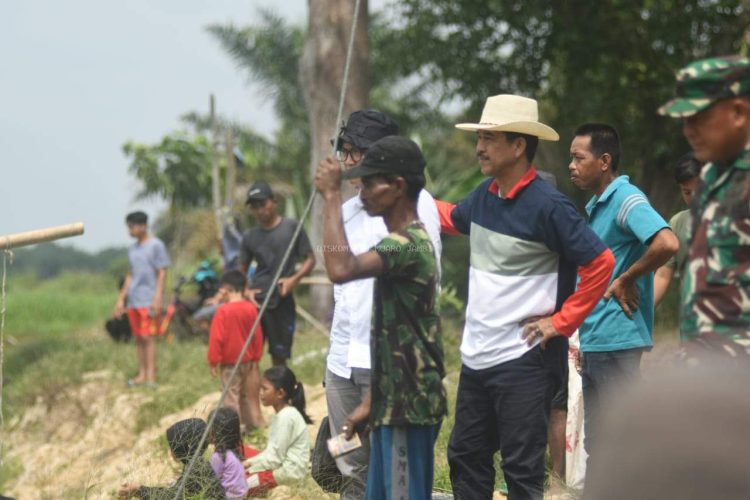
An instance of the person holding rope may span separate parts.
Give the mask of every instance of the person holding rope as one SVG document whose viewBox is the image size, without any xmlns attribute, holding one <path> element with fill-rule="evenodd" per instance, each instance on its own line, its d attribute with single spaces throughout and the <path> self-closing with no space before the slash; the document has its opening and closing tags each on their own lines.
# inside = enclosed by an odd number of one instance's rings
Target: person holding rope
<svg viewBox="0 0 750 500">
<path fill-rule="evenodd" d="M 538 121 L 537 101 L 519 96 L 501 95 L 488 98 L 479 123 L 457 124 L 456 128 L 477 132 L 476 153 L 483 174 L 489 177 L 457 205 L 437 201 L 443 233 L 471 236 L 471 259 L 466 319 L 461 347 L 462 362 L 455 413 L 456 418 L 448 448 L 451 481 L 456 499 L 491 499 L 495 480 L 494 455 L 499 449 L 510 499 L 541 499 L 543 495 L 549 411 L 549 371 L 541 351 L 573 334 L 603 295 L 614 265 L 613 255 L 587 225 L 572 202 L 550 184 L 539 177 L 532 163 L 539 140 L 559 140 L 557 132 Z"/>
<path fill-rule="evenodd" d="M 438 289 L 437 263 L 433 245 L 417 211 L 418 199 L 425 182 L 424 171 L 425 161 L 419 148 L 412 140 L 397 136 L 388 136 L 373 143 L 359 165 L 346 171 L 343 178 L 362 178 L 360 199 L 369 216 L 382 216 L 390 233 L 367 252 L 357 255 L 352 252 L 342 220 L 341 168 L 333 158 L 326 158 L 318 168 L 314 184 L 325 200 L 324 257 L 328 276 L 334 283 L 344 283 L 365 278 L 375 277 L 371 361 L 371 387 L 360 405 L 349 415 L 342 429 L 349 439 L 355 431 L 362 431 L 368 420 L 372 431 L 366 498 L 408 498 L 416 500 L 431 498 L 434 464 L 434 444 L 447 409 L 446 396 L 442 381 L 444 375 L 442 338 L 436 300 Z"/>
<path fill-rule="evenodd" d="M 373 297 L 374 279 L 370 278 L 334 285 L 334 311 L 330 334 L 330 343 L 325 381 L 330 430 L 332 435 L 340 434 L 346 419 L 362 401 L 370 389 L 371 370 L 370 353 L 370 335 Z M 353 112 L 334 140 L 339 162 L 346 171 L 357 166 L 373 143 L 386 136 L 399 134 L 399 126 L 388 116 L 377 110 L 367 109 Z M 358 194 L 345 202 L 341 207 L 344 229 L 353 254 L 364 254 L 390 233 L 381 216 L 369 216 Z M 340 493 L 342 499 L 352 500 L 363 498 L 366 486 L 369 449 L 369 440 L 364 440 L 361 448 L 337 458 L 336 463 L 344 479 Z M 436 252 L 436 263 L 439 269 L 439 258 L 441 251 L 439 220 L 433 197 L 423 188 L 418 197 L 417 212 L 429 235 Z M 355 178 L 349 181 L 358 190 L 362 188 L 361 179 Z"/>
<path fill-rule="evenodd" d="M 256 304 L 260 304 L 267 294 L 271 295 L 267 308 L 261 319 L 263 331 L 274 366 L 286 365 L 286 360 L 290 358 L 296 321 L 296 309 L 293 292 L 300 280 L 311 272 L 315 264 L 315 257 L 307 234 L 302 230 L 295 243 L 292 239 L 299 222 L 281 216 L 278 212 L 278 202 L 269 184 L 263 181 L 258 181 L 252 185 L 248 191 L 246 203 L 259 224 L 243 235 L 239 260 L 240 270 L 247 276 L 250 264 L 255 260 L 257 264 L 255 275 L 249 281 L 246 293 L 250 301 Z M 286 263 L 276 289 L 270 290 L 271 281 L 279 267 L 285 250 L 292 244 L 294 245 L 292 256 Z M 295 270 L 295 265 L 298 260 L 302 260 L 301 266 Z"/>
<path fill-rule="evenodd" d="M 691 207 L 692 223 L 692 243 L 686 261 L 682 292 L 681 336 L 687 359 L 699 360 L 707 354 L 718 355 L 735 363 L 747 364 L 750 359 L 750 238 L 750 97 L 750 59 L 743 57 L 718 57 L 690 63 L 677 74 L 677 97 L 660 108 L 658 113 L 682 120 L 683 133 L 693 149 L 696 159 L 706 163 L 701 172 L 701 186 Z"/>
</svg>

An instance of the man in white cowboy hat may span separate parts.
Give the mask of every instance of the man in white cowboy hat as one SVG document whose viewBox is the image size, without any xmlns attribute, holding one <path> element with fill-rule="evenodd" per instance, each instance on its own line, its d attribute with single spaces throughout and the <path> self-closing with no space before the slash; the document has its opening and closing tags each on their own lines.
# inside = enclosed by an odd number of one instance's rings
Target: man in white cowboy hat
<svg viewBox="0 0 750 500">
<path fill-rule="evenodd" d="M 495 475 L 492 456 L 500 449 L 510 499 L 543 498 L 544 458 L 547 440 L 549 370 L 544 365 L 542 349 L 573 333 L 605 292 L 615 262 L 612 254 L 588 226 L 571 201 L 550 184 L 540 179 L 532 163 L 539 139 L 556 141 L 560 138 L 553 129 L 539 122 L 536 100 L 512 95 L 500 95 L 487 98 L 480 123 L 459 124 L 456 128 L 477 132 L 476 154 L 486 179 L 458 205 L 437 201 L 443 233 L 470 235 L 471 261 L 469 272 L 469 293 L 464 332 L 461 346 L 462 364 L 456 404 L 456 418 L 448 449 L 451 480 L 456 498 L 492 498 Z"/>
</svg>

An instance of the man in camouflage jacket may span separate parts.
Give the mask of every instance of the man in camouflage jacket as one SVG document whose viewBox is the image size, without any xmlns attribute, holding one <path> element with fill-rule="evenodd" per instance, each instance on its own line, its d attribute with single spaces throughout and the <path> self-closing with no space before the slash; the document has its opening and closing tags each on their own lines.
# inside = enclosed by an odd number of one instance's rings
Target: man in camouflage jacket
<svg viewBox="0 0 750 500">
<path fill-rule="evenodd" d="M 686 265 L 682 294 L 681 336 L 688 356 L 699 355 L 707 350 L 750 361 L 750 59 L 738 57 L 720 57 L 693 62 L 677 73 L 677 97 L 660 108 L 658 113 L 683 119 L 683 132 L 699 161 L 708 162 L 701 171 L 701 185 L 692 207 L 692 241 Z"/>
<path fill-rule="evenodd" d="M 425 182 L 425 159 L 416 143 L 401 136 L 386 136 L 370 147 L 359 165 L 346 171 L 342 178 L 362 180 L 360 198 L 368 216 L 382 216 L 389 234 L 367 252 L 356 255 L 352 253 L 342 220 L 340 183 L 342 175 L 340 166 L 330 157 L 321 161 L 314 183 L 324 200 L 324 241 L 323 253 L 328 276 L 335 284 L 371 277 L 375 278 L 371 336 L 371 388 L 361 403 L 347 418 L 342 428 L 347 439 L 368 421 L 372 430 L 366 499 L 403 498 L 418 500 L 431 498 L 434 469 L 434 444 L 447 409 L 446 394 L 442 382 L 444 375 L 443 348 L 438 309 L 436 305 L 437 265 L 433 244 L 417 213 L 417 200 Z"/>
</svg>

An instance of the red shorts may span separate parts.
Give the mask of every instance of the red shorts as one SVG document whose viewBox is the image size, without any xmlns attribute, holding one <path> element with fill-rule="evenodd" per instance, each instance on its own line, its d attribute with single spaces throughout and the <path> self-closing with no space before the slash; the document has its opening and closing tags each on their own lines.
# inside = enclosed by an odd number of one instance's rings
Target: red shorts
<svg viewBox="0 0 750 500">
<path fill-rule="evenodd" d="M 167 327 L 162 323 L 161 314 L 152 317 L 150 313 L 151 308 L 146 307 L 142 308 L 128 308 L 128 317 L 131 330 L 133 335 L 138 337 L 157 336 L 162 335 Z"/>
<path fill-rule="evenodd" d="M 246 475 L 248 484 L 250 488 L 246 496 L 249 497 L 259 496 L 264 494 L 278 485 L 271 470 L 264 471 L 253 473 L 247 472 Z M 243 443 L 243 452 L 245 456 L 245 459 L 257 456 L 260 452 L 256 449 Z"/>
</svg>

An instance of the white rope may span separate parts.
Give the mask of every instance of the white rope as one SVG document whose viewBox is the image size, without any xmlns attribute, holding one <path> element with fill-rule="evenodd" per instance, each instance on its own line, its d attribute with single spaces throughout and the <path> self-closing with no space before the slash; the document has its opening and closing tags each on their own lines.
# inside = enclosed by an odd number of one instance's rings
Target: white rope
<svg viewBox="0 0 750 500">
<path fill-rule="evenodd" d="M 359 14 L 360 0 L 355 0 L 355 4 L 342 82 L 337 117 L 333 127 L 335 131 L 338 127 L 342 118 L 351 61 L 355 37 L 357 21 Z M 221 407 L 231 384 L 238 371 L 241 361 L 250 345 L 271 297 L 272 293 L 267 293 L 240 354 L 223 389 L 216 407 Z M 272 281 L 269 290 L 274 290 L 286 264 L 291 255 L 295 243 L 302 229 L 302 222 L 308 217 L 313 205 L 317 191 L 313 188 L 304 211 Z M 197 459 L 202 455 L 199 451 L 206 441 L 216 415 L 215 412 L 209 419 L 205 430 L 194 454 L 184 471 L 173 500 L 180 500 L 184 490 L 185 482 Z M 336 140 L 332 147 L 332 154 L 335 153 Z"/>
</svg>

